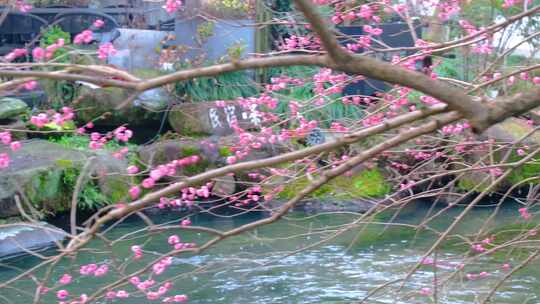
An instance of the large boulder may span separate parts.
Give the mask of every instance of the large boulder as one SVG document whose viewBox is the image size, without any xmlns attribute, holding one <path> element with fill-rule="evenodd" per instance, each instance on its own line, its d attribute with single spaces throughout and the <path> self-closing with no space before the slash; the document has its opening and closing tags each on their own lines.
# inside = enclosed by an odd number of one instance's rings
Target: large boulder
<svg viewBox="0 0 540 304">
<path fill-rule="evenodd" d="M 529 152 L 534 150 L 540 146 L 540 133 L 534 132 L 534 127 L 529 124 L 526 120 L 518 118 L 510 118 L 502 122 L 493 126 L 484 132 L 480 137 L 481 140 L 491 140 L 498 144 L 504 144 L 516 142 L 526 135 L 532 134 L 520 143 L 520 147 L 529 146 Z M 458 181 L 458 187 L 464 190 L 470 190 L 476 187 L 477 192 L 485 190 L 496 178 L 492 176 L 489 171 L 475 171 L 464 174 Z M 540 174 L 540 166 L 533 163 L 528 163 L 514 170 L 507 179 L 498 185 L 495 190 L 501 190 L 506 189 L 526 179 Z M 514 162 L 520 160 L 523 156 L 518 155 L 516 147 L 509 149 L 503 149 L 495 154 L 493 159 L 495 164 L 499 162 L 510 152 L 510 156 L 506 162 Z M 465 161 L 470 164 L 476 163 L 487 155 L 485 150 L 479 150 L 466 157 Z M 485 159 L 484 163 L 489 165 L 490 159 Z M 454 169 L 461 169 L 464 167 L 458 167 Z M 527 184 L 522 185 L 527 187 Z"/>
<path fill-rule="evenodd" d="M 10 153 L 10 165 L 4 169 L 0 169 L 0 218 L 18 215 L 19 211 L 15 203 L 15 195 L 26 198 L 36 209 L 45 212 L 55 212 L 67 210 L 70 205 L 72 192 L 82 166 L 91 158 L 93 158 L 89 172 L 93 179 L 87 179 L 86 185 L 95 185 L 104 196 L 104 200 L 115 202 L 126 197 L 130 179 L 125 175 L 127 162 L 115 159 L 106 152 L 92 152 L 63 147 L 57 144 L 41 140 L 24 141 L 20 150 L 13 152 L 4 147 L 0 147 L 0 153 Z"/>
<path fill-rule="evenodd" d="M 132 126 L 141 126 L 153 122 L 158 122 L 161 118 L 160 111 L 166 110 L 170 96 L 162 89 L 155 89 L 144 92 L 130 104 L 124 106 L 118 110 L 117 107 L 124 103 L 130 96 L 130 92 L 119 88 L 97 88 L 87 85 L 81 85 L 78 90 L 79 97 L 75 106 L 77 110 L 77 119 L 84 123 L 91 121 L 106 114 L 103 118 L 94 122 L 99 125 L 117 126 L 123 124 L 128 123 Z"/>
<path fill-rule="evenodd" d="M 6 97 L 0 99 L 0 120 L 10 119 L 15 117 L 28 111 L 28 107 L 25 102 L 16 98 Z"/>
<path fill-rule="evenodd" d="M 0 228 L 0 260 L 1 260 L 27 254 L 31 251 L 38 251 L 50 248 L 63 241 L 66 236 L 66 232 L 45 223 L 21 223 L 19 224 L 11 224 Z"/>
<path fill-rule="evenodd" d="M 163 140 L 147 146 L 142 146 L 139 150 L 139 157 L 142 162 L 147 165 L 154 166 L 167 163 L 180 158 L 192 155 L 198 155 L 207 163 L 204 167 L 216 167 L 226 164 L 226 157 L 233 155 L 232 151 L 233 147 L 237 146 L 238 136 L 233 136 L 197 138 L 190 138 Z M 291 149 L 289 145 L 282 143 L 280 144 L 263 144 L 260 149 L 254 149 L 243 161 L 262 159 L 281 154 Z"/>
<path fill-rule="evenodd" d="M 216 135 L 221 136 L 233 134 L 234 132 L 233 125 L 236 120 L 239 127 L 247 130 L 256 129 L 261 126 L 262 120 L 260 114 L 255 107 L 247 109 L 240 105 L 234 102 L 229 102 L 224 106 L 217 106 L 216 102 L 200 102 L 196 103 L 184 103 L 173 106 L 170 111 L 169 116 L 169 122 L 172 128 L 178 133 L 184 136 L 195 136 L 193 135 L 205 136 Z"/>
</svg>

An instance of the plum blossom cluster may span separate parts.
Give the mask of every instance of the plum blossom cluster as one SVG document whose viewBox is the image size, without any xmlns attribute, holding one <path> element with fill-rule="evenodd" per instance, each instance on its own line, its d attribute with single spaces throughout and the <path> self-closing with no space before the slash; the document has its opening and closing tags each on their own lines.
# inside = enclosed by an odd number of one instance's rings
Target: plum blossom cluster
<svg viewBox="0 0 540 304">
<path fill-rule="evenodd" d="M 371 98 L 367 97 L 355 96 L 343 96 L 341 100 L 343 104 L 348 105 L 358 105 L 356 106 L 363 104 L 369 105 L 372 101 Z"/>
<path fill-rule="evenodd" d="M 484 34 L 478 37 L 485 39 L 472 45 L 472 49 L 471 49 L 473 53 L 482 54 L 491 54 L 493 51 L 492 40 L 490 36 Z M 481 26 L 478 30 L 473 24 L 466 20 L 459 20 L 459 24 L 468 35 L 473 35 L 486 29 Z"/>
<path fill-rule="evenodd" d="M 98 58 L 101 60 L 105 60 L 110 56 L 114 56 L 119 51 L 117 51 L 112 43 L 108 42 L 109 43 L 105 43 L 99 46 L 98 51 Z"/>
<path fill-rule="evenodd" d="M 527 208 L 521 208 L 517 211 L 519 211 L 520 215 L 524 220 L 528 220 L 532 218 L 532 216 L 529 212 Z"/>
<path fill-rule="evenodd" d="M 119 142 L 128 142 L 131 137 L 133 136 L 133 132 L 125 127 L 121 126 L 113 131 L 103 135 L 97 132 L 92 132 L 90 135 L 90 139 L 89 148 L 93 150 L 98 150 L 103 148 L 106 143 L 115 138 Z M 112 155 L 116 158 L 121 159 L 129 152 L 128 147 L 123 147 L 117 152 Z M 81 128 L 78 130 L 79 134 L 84 134 L 86 129 L 85 128 Z M 87 128 L 93 127 L 93 124 L 87 124 L 86 127 Z"/>
<path fill-rule="evenodd" d="M 15 8 L 21 12 L 25 13 L 30 11 L 33 8 L 32 5 L 27 2 L 23 0 L 16 0 L 15 3 Z"/>
<path fill-rule="evenodd" d="M 503 8 L 508 9 L 514 6 L 517 6 L 522 4 L 523 2 L 523 0 L 504 0 L 503 4 L 502 5 Z M 528 5 L 532 4 L 532 0 L 524 0 L 526 1 Z"/>
<path fill-rule="evenodd" d="M 92 42 L 93 40 L 93 32 L 90 30 L 84 30 L 84 31 L 76 35 L 73 41 L 74 43 L 78 45 L 83 44 L 88 44 Z"/>
<path fill-rule="evenodd" d="M 271 80 L 271 84 L 266 85 L 265 89 L 269 92 L 273 91 L 277 91 L 281 90 L 286 89 L 288 85 L 296 86 L 300 86 L 304 85 L 304 81 L 302 79 L 289 77 L 287 76 L 282 76 L 280 77 L 272 77 Z"/>
<path fill-rule="evenodd" d="M 333 70 L 326 68 L 322 68 L 318 73 L 313 76 L 313 79 L 315 84 L 314 93 L 321 95 L 340 94 L 343 90 L 347 82 L 350 78 L 347 74 L 343 73 L 334 74 Z M 328 83 L 330 85 L 328 88 Z"/>
<path fill-rule="evenodd" d="M 164 6 L 162 7 L 168 12 L 166 13 L 172 14 L 179 10 L 179 9 L 182 5 L 182 1 L 180 0 L 167 0 Z"/>
<path fill-rule="evenodd" d="M 183 243 L 180 241 L 180 237 L 176 235 L 172 235 L 168 237 L 168 244 L 174 247 L 175 250 L 181 250 L 186 249 L 193 248 L 197 245 L 194 243 Z"/>
<path fill-rule="evenodd" d="M 93 264 L 82 265 L 79 270 L 79 273 L 83 276 L 92 276 L 99 277 L 103 276 L 107 274 L 109 269 L 108 265 L 104 264 L 99 266 L 96 264 L 91 263 Z"/>
<path fill-rule="evenodd" d="M 332 16 L 331 20 L 335 25 L 340 24 L 347 21 L 354 21 L 360 19 L 370 22 L 380 22 L 381 18 L 375 14 L 377 13 L 378 7 L 376 4 L 365 4 L 360 6 L 359 8 L 350 10 L 346 9 L 343 2 L 336 2 L 336 13 Z"/>
<path fill-rule="evenodd" d="M 161 197 L 157 208 L 163 209 L 167 207 L 182 207 L 184 206 L 189 208 L 199 199 L 205 199 L 210 197 L 213 185 L 213 184 L 209 182 L 205 185 L 204 185 L 199 188 L 191 187 L 181 189 L 181 194 L 180 198 L 172 199 L 165 197 Z"/>
<path fill-rule="evenodd" d="M 284 42 L 278 47 L 284 51 L 296 51 L 300 49 L 309 50 L 319 50 L 321 47 L 321 43 L 320 38 L 311 36 L 312 35 L 302 36 L 292 35 L 289 37 L 284 39 Z"/>
<path fill-rule="evenodd" d="M 12 151 L 16 151 L 20 149 L 22 144 L 18 141 L 14 141 L 12 140 L 12 136 L 10 132 L 0 132 L 0 142 L 4 145 L 5 145 L 9 146 Z M 4 152 L 0 154 L 0 169 L 3 169 L 8 167 L 10 163 L 10 156 L 8 153 Z"/>
<path fill-rule="evenodd" d="M 439 11 L 438 17 L 443 21 L 449 20 L 452 17 L 460 13 L 461 9 L 460 5 L 462 1 L 460 0 L 449 0 L 445 1 L 439 1 L 436 5 L 440 12 Z"/>
<path fill-rule="evenodd" d="M 149 177 L 143 180 L 140 186 L 136 185 L 131 187 L 129 190 L 130 197 L 133 199 L 137 199 L 142 192 L 141 186 L 146 189 L 150 189 L 154 187 L 158 181 L 164 177 L 169 176 L 174 176 L 179 168 L 180 168 L 196 164 L 201 160 L 201 157 L 197 155 L 193 155 L 176 160 L 174 160 L 164 165 L 160 165 L 154 169 L 150 171 Z M 135 166 L 131 166 L 127 168 L 129 174 L 136 174 L 140 170 Z"/>
<path fill-rule="evenodd" d="M 524 81 L 528 81 L 532 82 L 533 85 L 540 85 L 540 77 L 538 76 L 531 77 L 528 72 L 521 72 L 518 77 L 517 77 L 513 75 L 509 77 L 508 76 L 507 83 L 510 87 L 511 86 L 517 83 L 518 80 Z M 486 82 L 493 80 L 501 79 L 503 76 L 503 74 L 499 72 L 496 72 L 491 75 L 486 75 L 482 76 L 481 81 Z"/>
<path fill-rule="evenodd" d="M 57 112 L 53 110 L 50 110 L 45 113 L 41 113 L 36 115 L 31 116 L 30 121 L 31 124 L 38 128 L 42 128 L 46 125 L 50 123 L 54 123 L 58 126 L 64 126 L 68 122 L 72 121 L 75 117 L 75 114 L 72 108 L 68 107 L 62 107 L 61 112 Z"/>
<path fill-rule="evenodd" d="M 257 203 L 262 201 L 263 199 L 262 192 L 262 188 L 259 186 L 255 186 L 248 189 L 247 188 L 246 194 L 244 197 L 236 196 L 232 196 L 228 198 L 228 202 L 233 203 L 237 207 L 247 206 L 251 204 L 252 203 Z"/>
<path fill-rule="evenodd" d="M 18 58 L 28 55 L 28 51 L 26 49 L 20 48 L 16 48 L 14 49 L 6 55 L 5 54 L 4 59 L 6 62 L 10 62 L 15 60 Z"/>
<path fill-rule="evenodd" d="M 485 271 L 482 271 L 482 272 L 475 274 L 477 273 L 468 273 L 466 274 L 466 278 L 469 280 L 474 280 L 486 278 L 489 276 L 489 273 Z"/>
<path fill-rule="evenodd" d="M 470 129 L 470 125 L 468 122 L 464 122 L 462 123 L 456 123 L 458 124 L 444 126 L 441 130 L 442 133 L 446 135 L 458 135 L 464 132 L 465 130 Z"/>
</svg>

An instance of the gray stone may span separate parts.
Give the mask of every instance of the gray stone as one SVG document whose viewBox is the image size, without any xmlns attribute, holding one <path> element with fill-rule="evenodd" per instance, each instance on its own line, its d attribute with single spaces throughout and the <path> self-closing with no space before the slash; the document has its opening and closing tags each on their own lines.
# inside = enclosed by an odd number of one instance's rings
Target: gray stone
<svg viewBox="0 0 540 304">
<path fill-rule="evenodd" d="M 529 125 L 526 120 L 518 118 L 509 118 L 502 122 L 497 124 L 486 130 L 483 134 L 483 136 L 488 138 L 493 139 L 497 142 L 507 142 L 509 143 L 517 140 L 534 130 L 534 127 Z M 540 134 L 536 132 L 523 141 L 524 144 L 536 146 L 540 145 Z"/>
<path fill-rule="evenodd" d="M 64 240 L 67 234 L 63 231 L 51 225 L 44 223 L 21 223 L 19 224 L 12 224 L 0 228 L 0 260 L 14 257 L 51 248 Z"/>
<path fill-rule="evenodd" d="M 27 104 L 23 101 L 19 99 L 7 97 L 5 98 L 0 99 L 0 120 L 5 119 L 14 118 L 14 117 L 24 113 L 28 110 L 28 108 Z"/>
<path fill-rule="evenodd" d="M 178 133 L 185 136 L 198 135 L 217 135 L 221 136 L 234 134 L 233 123 L 236 120 L 239 127 L 246 130 L 251 130 L 256 129 L 262 125 L 262 119 L 260 113 L 254 108 L 247 109 L 234 102 L 227 102 L 225 107 L 218 107 L 215 102 L 200 102 L 198 103 L 185 103 L 176 105 L 171 108 L 169 116 L 169 122 L 173 129 Z"/>
<path fill-rule="evenodd" d="M 510 118 L 502 122 L 493 126 L 484 132 L 480 137 L 481 140 L 485 140 L 490 139 L 499 144 L 510 143 L 517 141 L 527 134 L 532 134 L 522 142 L 522 145 L 529 145 L 529 153 L 540 146 L 540 133 L 534 132 L 534 127 L 529 125 L 526 120 L 518 118 Z M 487 170 L 485 171 L 466 172 L 459 180 L 459 184 L 463 190 L 470 190 L 476 186 L 476 192 L 480 192 L 486 189 L 495 179 Z M 540 174 L 537 170 L 536 166 L 531 166 L 526 164 L 520 168 L 514 170 L 515 176 L 520 176 L 520 178 L 508 178 L 499 184 L 493 191 L 500 191 L 510 187 L 520 179 L 524 179 L 536 174 Z M 485 158 L 486 154 L 485 150 L 473 152 L 465 158 L 465 162 L 469 164 L 475 163 L 484 158 L 485 164 L 489 164 L 490 160 Z M 500 162 L 510 149 L 503 149 L 493 155 L 495 163 Z M 463 169 L 464 167 L 456 164 L 452 169 Z M 517 161 L 511 158 L 508 162 Z M 527 171 L 526 175 L 523 170 Z"/>
<path fill-rule="evenodd" d="M 163 31 L 147 30 L 120 28 L 122 29 L 119 29 L 121 36 L 113 42 L 119 53 L 108 58 L 108 63 L 116 65 L 121 68 L 131 71 L 138 69 L 158 68 L 158 65 L 160 54 L 155 50 L 169 33 Z"/>
<path fill-rule="evenodd" d="M 103 118 L 95 121 L 96 125 L 116 126 L 124 124 L 127 122 L 132 126 L 143 126 L 149 123 L 160 121 L 160 115 L 159 111 L 166 109 L 169 97 L 162 89 L 152 90 L 142 94 L 140 97 L 131 104 L 125 106 L 118 110 L 117 107 L 125 102 L 129 97 L 130 92 L 119 88 L 93 88 L 86 85 L 82 85 L 79 90 L 80 97 L 76 106 L 79 110 L 77 113 L 77 119 L 84 123 L 92 121 L 108 112 Z"/>
<path fill-rule="evenodd" d="M 156 112 L 166 110 L 170 96 L 165 89 L 161 88 L 155 88 L 157 89 L 152 89 L 145 91 L 138 96 L 134 103 L 135 106 L 140 106 L 147 110 Z"/>
<path fill-rule="evenodd" d="M 113 200 L 126 195 L 129 184 L 129 177 L 122 174 L 126 172 L 127 162 L 118 160 L 105 152 L 92 152 L 67 148 L 47 141 L 40 140 L 24 141 L 20 150 L 13 152 L 4 147 L 0 147 L 0 153 L 10 153 L 10 165 L 6 168 L 0 170 L 0 218 L 18 215 L 19 211 L 15 205 L 14 197 L 22 192 L 39 211 L 56 212 L 68 209 L 71 199 L 71 189 L 66 189 L 63 177 L 65 170 L 72 168 L 80 169 L 90 157 L 95 157 L 90 173 L 97 178 L 100 188 L 109 199 Z"/>
</svg>

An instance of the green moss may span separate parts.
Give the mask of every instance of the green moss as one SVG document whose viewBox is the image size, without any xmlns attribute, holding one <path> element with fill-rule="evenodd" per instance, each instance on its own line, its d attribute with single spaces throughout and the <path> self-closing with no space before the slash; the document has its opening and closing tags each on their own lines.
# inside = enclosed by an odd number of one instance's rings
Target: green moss
<svg viewBox="0 0 540 304">
<path fill-rule="evenodd" d="M 58 138 L 49 138 L 48 141 L 53 142 L 60 145 L 68 148 L 86 151 L 91 151 L 89 147 L 90 143 L 90 139 L 88 136 L 74 135 L 65 135 Z M 137 145 L 131 144 L 124 145 L 119 143 L 115 141 L 109 141 L 104 145 L 103 149 L 111 152 L 115 152 L 126 146 L 128 147 L 130 152 L 128 151 L 127 158 L 131 164 L 136 162 L 136 155 Z M 72 165 L 67 164 L 68 168 Z M 60 160 L 56 162 L 61 162 L 64 160 Z M 64 164 L 59 163 L 60 166 Z"/>
<path fill-rule="evenodd" d="M 184 146 L 186 147 L 182 147 L 181 156 L 184 157 L 196 155 L 199 155 L 201 151 L 200 150 L 197 146 Z"/>
<path fill-rule="evenodd" d="M 378 168 L 365 170 L 353 177 L 349 177 L 341 176 L 334 179 L 321 187 L 310 195 L 309 197 L 321 198 L 330 196 L 342 199 L 367 198 L 371 198 L 382 197 L 390 192 L 391 188 L 389 184 L 385 181 L 383 176 Z M 284 190 L 279 194 L 280 198 L 289 199 L 293 197 L 304 188 L 310 184 L 307 178 L 303 177 L 292 182 L 286 185 Z"/>
<path fill-rule="evenodd" d="M 540 175 L 540 157 L 537 156 L 529 161 L 519 168 L 515 169 L 508 177 L 508 181 L 513 185 L 520 183 L 525 180 L 532 177 L 539 177 Z M 510 157 L 510 162 L 517 162 L 524 157 L 518 155 L 514 150 Z M 540 183 L 540 178 L 536 179 L 527 182 L 536 184 Z M 526 186 L 526 183 L 521 185 Z"/>
<path fill-rule="evenodd" d="M 376 169 L 364 170 L 358 175 L 353 178 L 353 183 L 355 188 L 361 191 L 361 196 L 372 197 L 381 197 L 389 193 L 391 189 L 390 185 L 386 182 L 382 174 L 379 169 L 375 168 Z"/>
<path fill-rule="evenodd" d="M 466 177 L 468 176 L 465 176 L 459 180 L 457 184 L 457 188 L 460 190 L 467 192 L 473 190 L 474 188 L 476 192 L 481 192 L 487 189 L 487 188 L 490 184 L 489 182 L 485 182 L 479 185 L 478 186 L 478 182 L 473 179 L 469 178 Z"/>
<path fill-rule="evenodd" d="M 107 182 L 107 186 L 110 190 L 110 193 L 109 198 L 111 202 L 118 202 L 123 200 L 127 197 L 128 193 L 128 186 L 125 182 L 120 179 L 109 179 Z"/>
<path fill-rule="evenodd" d="M 210 135 L 202 131 L 201 130 L 200 122 L 193 118 L 178 110 L 174 110 L 169 112 L 169 122 L 175 131 L 183 137 L 206 137 Z"/>
<path fill-rule="evenodd" d="M 62 170 L 53 170 L 51 171 L 44 171 L 32 177 L 30 182 L 26 188 L 26 195 L 31 203 L 36 207 L 40 209 L 45 209 L 55 211 L 62 211 L 66 209 L 62 198 L 65 194 L 62 184 Z"/>
<path fill-rule="evenodd" d="M 233 155 L 232 150 L 231 152 L 230 148 L 226 147 L 220 147 L 219 150 L 219 155 L 222 157 L 228 157 Z"/>
</svg>

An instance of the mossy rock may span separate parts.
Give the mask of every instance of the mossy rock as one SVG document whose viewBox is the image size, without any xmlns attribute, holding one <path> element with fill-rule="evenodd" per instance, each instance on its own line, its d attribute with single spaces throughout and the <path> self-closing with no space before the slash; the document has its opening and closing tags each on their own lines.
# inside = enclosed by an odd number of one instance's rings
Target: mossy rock
<svg viewBox="0 0 540 304">
<path fill-rule="evenodd" d="M 180 159 L 188 156 L 197 155 L 201 157 L 201 160 L 196 164 L 184 167 L 182 171 L 178 172 L 179 175 L 192 175 L 203 172 L 210 167 L 214 167 L 218 160 L 217 151 L 213 151 L 210 149 L 199 140 L 184 139 L 182 140 L 165 140 L 146 146 L 142 146 L 139 150 L 139 157 L 142 163 L 148 166 L 155 166 L 168 163 L 174 160 Z"/>
<path fill-rule="evenodd" d="M 27 104 L 23 101 L 19 99 L 15 98 L 6 97 L 0 99 L 0 120 L 11 119 L 16 117 L 27 112 L 28 108 Z"/>
<path fill-rule="evenodd" d="M 151 122 L 156 122 L 160 120 L 160 115 L 156 112 L 147 111 L 145 107 L 140 105 L 136 101 L 129 105 L 124 106 L 121 110 L 115 109 L 129 98 L 129 92 L 119 88 L 106 88 L 94 89 L 84 85 L 79 88 L 78 95 L 79 96 L 77 104 L 74 105 L 77 110 L 77 118 L 80 122 L 84 123 L 95 120 L 97 118 L 102 117 L 103 118 L 94 122 L 99 125 L 108 125 L 115 126 L 127 123 L 137 126 L 144 125 Z M 166 108 L 166 103 L 165 106 L 154 110 L 154 111 Z M 102 116 L 107 113 L 105 117 Z"/>
<path fill-rule="evenodd" d="M 245 130 L 253 130 L 259 128 L 260 121 L 257 123 L 255 112 L 244 108 L 236 102 L 230 100 L 225 107 L 218 107 L 215 102 L 202 102 L 177 104 L 170 109 L 169 116 L 169 123 L 176 132 L 184 136 L 206 136 L 215 135 L 224 136 L 234 134 L 235 132 L 231 125 L 232 120 L 235 119 L 239 127 Z"/>
<path fill-rule="evenodd" d="M 514 142 L 526 135 L 532 133 L 529 137 L 522 142 L 523 145 L 529 146 L 529 152 L 534 150 L 540 147 L 540 133 L 534 132 L 534 128 L 528 124 L 525 120 L 517 118 L 509 118 L 503 122 L 491 127 L 483 134 L 482 139 L 491 139 L 498 143 L 509 143 Z M 494 191 L 498 191 L 507 189 L 515 185 L 526 186 L 531 183 L 540 183 L 540 179 L 533 180 L 523 183 L 527 179 L 540 176 L 540 156 L 539 154 L 522 166 L 516 169 L 509 175 L 507 179 L 495 187 Z M 469 191 L 476 188 L 475 192 L 480 192 L 486 189 L 495 178 L 490 178 L 489 172 L 485 171 L 477 171 L 464 174 L 462 178 L 458 181 L 458 188 L 464 191 Z M 507 149 L 503 149 L 493 155 L 494 164 L 500 163 L 507 153 L 511 154 L 506 162 L 516 162 L 525 157 L 518 155 L 517 151 L 518 147 L 511 150 Z M 473 154 L 465 160 L 469 163 L 473 163 L 486 156 L 486 152 L 482 151 Z M 483 182 L 487 177 L 488 179 Z"/>
<path fill-rule="evenodd" d="M 23 142 L 21 149 L 15 152 L 8 151 L 4 148 L 0 148 L 0 153 L 6 152 L 10 154 L 11 160 L 10 166 L 2 171 L 2 179 L 0 179 L 0 217 L 6 217 L 15 215 L 19 213 L 14 200 L 14 196 L 22 192 L 34 207 L 44 213 L 54 213 L 69 210 L 73 190 L 81 169 L 91 156 L 95 158 L 89 171 L 95 178 L 87 179 L 81 191 L 79 203 L 79 208 L 96 208 L 109 203 L 114 203 L 126 197 L 129 186 L 129 177 L 123 174 L 128 163 L 114 159 L 108 153 L 84 151 L 67 148 L 51 142 L 39 140 Z"/>
<path fill-rule="evenodd" d="M 320 198 L 331 197 L 335 199 L 375 198 L 382 198 L 391 191 L 391 187 L 386 181 L 383 174 L 379 168 L 365 169 L 351 177 L 340 176 L 325 184 L 308 196 L 312 198 Z M 288 199 L 292 198 L 303 189 L 311 183 L 305 176 L 296 180 L 288 182 L 285 186 L 285 189 L 279 194 L 279 198 Z"/>
</svg>

